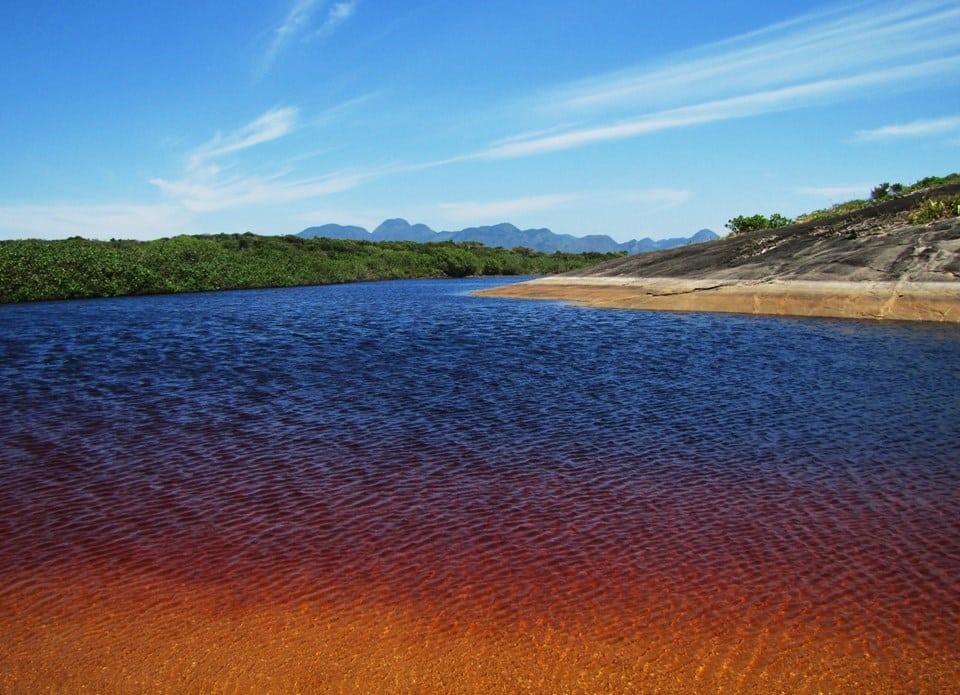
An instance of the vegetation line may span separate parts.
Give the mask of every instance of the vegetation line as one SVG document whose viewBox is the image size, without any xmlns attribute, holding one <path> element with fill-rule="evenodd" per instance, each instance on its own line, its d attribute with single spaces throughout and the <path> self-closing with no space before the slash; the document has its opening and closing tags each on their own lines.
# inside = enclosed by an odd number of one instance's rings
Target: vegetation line
<svg viewBox="0 0 960 695">
<path fill-rule="evenodd" d="M 455 243 L 378 242 L 290 236 L 259 236 L 248 233 L 173 237 L 144 242 L 119 240 L 97 241 L 76 237 L 56 241 L 34 240 L 0 241 L 0 303 L 239 289 L 297 286 L 388 279 L 461 277 L 484 275 L 534 275 L 559 273 L 599 263 L 624 253 L 538 253 L 520 246 L 512 249 L 489 248 L 475 242 Z"/>
<path fill-rule="evenodd" d="M 774 229 L 796 223 L 806 223 L 846 214 L 865 209 L 882 202 L 931 189 L 960 183 L 960 174 L 954 173 L 944 177 L 928 176 L 908 186 L 898 183 L 891 184 L 886 181 L 872 188 L 870 200 L 853 200 L 838 204 L 826 209 L 816 211 L 802 215 L 795 220 L 776 213 L 768 217 L 761 214 L 749 216 L 740 215 L 728 221 L 725 226 L 729 229 L 731 236 L 766 229 Z M 960 216 L 960 194 L 926 197 L 922 195 L 913 208 L 910 218 L 914 224 L 922 224 L 940 219 Z"/>
</svg>

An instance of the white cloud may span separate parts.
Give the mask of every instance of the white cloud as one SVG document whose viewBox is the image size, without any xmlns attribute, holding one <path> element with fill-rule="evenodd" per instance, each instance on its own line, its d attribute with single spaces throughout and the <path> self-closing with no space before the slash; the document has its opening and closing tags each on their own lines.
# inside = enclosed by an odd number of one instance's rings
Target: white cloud
<svg viewBox="0 0 960 695">
<path fill-rule="evenodd" d="M 269 177 L 244 176 L 221 180 L 217 178 L 190 177 L 177 181 L 155 178 L 150 181 L 170 197 L 177 200 L 186 208 L 194 212 L 206 212 L 244 206 L 277 204 L 328 195 L 353 188 L 369 178 L 370 174 L 343 172 L 319 177 L 289 180 L 280 175 Z"/>
<path fill-rule="evenodd" d="M 636 107 L 647 108 L 652 104 L 727 96 L 835 77 L 853 76 L 861 72 L 906 65 L 955 54 L 960 46 L 960 9 L 953 0 L 929 0 L 910 3 L 868 3 L 807 15 L 675 56 L 664 67 L 643 66 L 574 83 L 537 97 L 551 110 L 582 111 L 592 108 Z"/>
<path fill-rule="evenodd" d="M 343 189 L 356 184 L 356 177 L 342 174 L 310 179 L 283 181 L 278 177 L 224 176 L 224 160 L 250 148 L 274 141 L 295 131 L 298 111 L 295 107 L 273 108 L 242 127 L 225 134 L 221 133 L 186 155 L 184 176 L 176 181 L 156 177 L 150 181 L 169 198 L 168 202 L 156 204 L 133 204 L 123 203 L 107 205 L 58 203 L 43 206 L 27 205 L 0 207 L 0 233 L 43 238 L 61 238 L 74 235 L 96 238 L 134 238 L 145 239 L 196 232 L 193 214 L 243 205 L 287 201 Z"/>
<path fill-rule="evenodd" d="M 324 0 L 297 0 L 290 9 L 281 24 L 273 30 L 273 39 L 261 59 L 257 69 L 258 76 L 263 76 L 273 64 L 281 52 L 295 36 L 303 31 L 317 7 L 322 4 Z"/>
<path fill-rule="evenodd" d="M 550 127 L 517 133 L 498 139 L 491 143 L 491 147 L 496 147 L 506 145 L 510 145 L 519 142 L 536 140 L 567 131 L 573 130 L 575 126 L 571 124 L 557 124 Z"/>
<path fill-rule="evenodd" d="M 645 206 L 672 207 L 687 201 L 692 195 L 687 190 L 659 188 L 655 189 L 600 190 L 569 193 L 556 193 L 509 199 L 481 201 L 457 201 L 438 203 L 429 211 L 424 211 L 424 217 L 436 216 L 457 223 L 475 224 L 482 220 L 490 223 L 497 222 L 535 212 L 551 211 L 576 206 L 591 208 L 599 206 L 641 204 Z"/>
<path fill-rule="evenodd" d="M 299 38 L 305 42 L 328 36 L 355 13 L 358 0 L 346 0 L 334 3 L 322 16 L 318 26 L 315 20 L 317 14 L 328 4 L 326 0 L 296 0 L 290 8 L 281 24 L 273 30 L 273 39 L 263 55 L 257 68 L 257 75 L 261 77 L 270 69 L 279 56 L 291 42 Z"/>
<path fill-rule="evenodd" d="M 931 136 L 954 132 L 960 130 L 960 116 L 929 119 L 922 119 L 903 124 L 895 124 L 873 129 L 858 131 L 855 136 L 855 141 L 876 141 Z"/>
<path fill-rule="evenodd" d="M 633 137 L 653 132 L 852 99 L 881 89 L 908 88 L 917 83 L 954 76 L 960 71 L 960 7 L 952 0 L 930 0 L 906 4 L 872 3 L 805 16 L 674 57 L 668 66 L 643 66 L 582 81 L 536 95 L 524 105 L 551 118 L 578 118 L 583 125 L 559 131 L 549 125 L 538 132 L 501 139 L 474 157 L 487 158 L 521 157 Z"/>
<path fill-rule="evenodd" d="M 218 134 L 191 154 L 188 161 L 190 169 L 199 169 L 211 160 L 280 138 L 292 132 L 295 128 L 298 112 L 297 107 L 273 108 L 248 124 L 226 135 Z"/>
<path fill-rule="evenodd" d="M 515 138 L 476 154 L 475 157 L 496 159 L 526 156 L 577 147 L 605 141 L 622 139 L 663 130 L 751 116 L 806 106 L 832 100 L 848 98 L 854 91 L 868 87 L 914 77 L 960 69 L 960 57 L 926 62 L 895 69 L 873 71 L 850 76 L 794 85 L 647 114 L 632 119 L 523 140 Z"/>
<path fill-rule="evenodd" d="M 318 125 L 325 125 L 344 117 L 345 114 L 380 98 L 384 95 L 385 90 L 373 90 L 329 107 L 320 113 L 312 119 L 312 123 Z"/>
<path fill-rule="evenodd" d="M 179 206 L 172 204 L 147 204 L 123 203 L 99 205 L 94 204 L 51 203 L 53 204 L 0 206 L 0 236 L 15 238 L 61 239 L 72 236 L 100 239 L 138 239 L 143 240 L 196 232 L 191 223 L 191 216 Z"/>
<path fill-rule="evenodd" d="M 300 153 L 279 161 L 273 174 L 265 176 L 230 172 L 238 168 L 226 166 L 222 160 L 249 148 L 272 142 L 292 133 L 296 128 L 298 110 L 294 107 L 274 108 L 247 124 L 225 135 L 219 134 L 188 155 L 184 174 L 181 179 L 154 178 L 149 181 L 170 198 L 192 212 L 199 213 L 245 206 L 277 204 L 327 195 L 352 188 L 381 173 L 340 171 L 318 176 L 295 178 L 290 177 L 294 164 L 302 159 L 316 156 L 317 152 Z"/>
<path fill-rule="evenodd" d="M 355 12 L 357 3 L 356 0 L 350 0 L 345 2 L 338 2 L 333 5 L 328 12 L 321 26 L 314 32 L 310 38 L 320 38 L 325 37 L 333 33 L 340 25 L 351 17 Z"/>
</svg>

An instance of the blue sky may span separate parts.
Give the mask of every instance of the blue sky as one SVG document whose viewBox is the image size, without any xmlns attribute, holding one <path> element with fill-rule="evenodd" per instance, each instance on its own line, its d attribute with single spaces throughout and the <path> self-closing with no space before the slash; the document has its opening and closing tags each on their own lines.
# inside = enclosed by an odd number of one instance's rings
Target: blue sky
<svg viewBox="0 0 960 695">
<path fill-rule="evenodd" d="M 450 2 L 361 0 L 110 1 L 8 0 L 0 11 L 0 238 L 154 238 L 185 233 L 287 234 L 328 222 L 372 227 L 392 216 L 446 230 L 505 221 L 577 235 L 608 234 L 617 240 L 687 236 L 706 226 L 722 233 L 725 221 L 738 214 L 796 214 L 863 196 L 879 181 L 904 182 L 960 171 L 960 3 L 943 1 L 834 3 L 757 1 L 642 3 L 635 0 Z"/>
</svg>

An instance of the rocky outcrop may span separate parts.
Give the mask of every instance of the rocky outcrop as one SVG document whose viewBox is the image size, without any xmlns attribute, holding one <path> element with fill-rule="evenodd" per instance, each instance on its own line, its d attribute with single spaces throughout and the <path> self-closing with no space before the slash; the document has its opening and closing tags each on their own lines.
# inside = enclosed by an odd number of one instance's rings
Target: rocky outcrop
<svg viewBox="0 0 960 695">
<path fill-rule="evenodd" d="M 851 222 L 788 227 L 744 234 L 714 242 L 611 261 L 577 274 L 593 276 L 608 276 L 700 278 L 705 277 L 757 281 L 763 280 L 886 281 L 953 282 L 960 279 L 960 217 L 922 225 L 910 224 L 907 212 L 883 219 L 873 218 Z"/>
<path fill-rule="evenodd" d="M 919 195 L 898 199 L 844 216 L 739 235 L 711 242 L 617 259 L 583 271 L 485 291 L 487 295 L 563 299 L 587 305 L 662 310 L 734 312 L 740 313 L 960 322 L 960 217 L 926 224 L 913 224 L 909 217 Z M 954 193 L 957 186 L 936 193 Z"/>
</svg>

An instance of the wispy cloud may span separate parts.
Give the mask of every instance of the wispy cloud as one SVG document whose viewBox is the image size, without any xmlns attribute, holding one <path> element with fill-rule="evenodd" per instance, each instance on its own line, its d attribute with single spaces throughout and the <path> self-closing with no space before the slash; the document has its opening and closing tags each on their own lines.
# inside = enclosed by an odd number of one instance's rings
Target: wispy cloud
<svg viewBox="0 0 960 695">
<path fill-rule="evenodd" d="M 894 124 L 872 129 L 858 131 L 855 136 L 855 141 L 875 141 L 922 137 L 946 134 L 960 131 L 960 116 L 926 119 L 921 119 L 902 124 Z"/>
<path fill-rule="evenodd" d="M 257 68 L 258 77 L 264 75 L 273 64 L 281 52 L 295 36 L 302 33 L 306 28 L 313 14 L 317 9 L 319 5 L 323 4 L 323 0 L 296 0 L 285 17 L 282 23 L 273 30 L 273 38 L 269 46 L 263 55 Z"/>
<path fill-rule="evenodd" d="M 143 240 L 196 232 L 192 225 L 191 216 L 178 205 L 165 203 L 159 204 L 121 203 L 105 204 L 50 203 L 41 205 L 18 205 L 0 206 L 0 237 L 58 239 L 74 236 L 104 239 L 114 238 Z"/>
<path fill-rule="evenodd" d="M 257 74 L 261 77 L 270 69 L 283 51 L 293 42 L 299 40 L 306 42 L 331 35 L 335 30 L 355 13 L 358 0 L 344 0 L 329 6 L 328 0 L 296 0 L 288 11 L 283 21 L 272 31 L 273 37 L 257 68 Z"/>
<path fill-rule="evenodd" d="M 217 158 L 283 137 L 294 130 L 299 110 L 294 107 L 272 109 L 248 124 L 225 135 L 219 133 L 209 141 L 195 150 L 189 157 L 189 168 L 198 169 Z"/>
<path fill-rule="evenodd" d="M 657 103 L 751 92 L 828 78 L 850 76 L 884 67 L 896 67 L 955 54 L 960 46 L 960 8 L 951 0 L 929 0 L 911 3 L 864 3 L 803 16 L 675 56 L 664 67 L 643 66 L 574 83 L 544 95 L 549 108 L 581 111 L 596 107 L 644 107 Z"/>
<path fill-rule="evenodd" d="M 364 106 L 383 97 L 387 90 L 373 90 L 355 97 L 351 98 L 327 108 L 313 118 L 311 123 L 315 125 L 326 125 L 335 121 L 343 117 L 351 111 L 356 111 L 359 107 Z"/>
<path fill-rule="evenodd" d="M 183 176 L 175 181 L 156 177 L 150 182 L 166 195 L 167 201 L 157 204 L 121 203 L 108 205 L 61 203 L 40 206 L 26 205 L 0 207 L 0 233 L 43 238 L 59 238 L 75 235 L 98 238 L 136 238 L 145 239 L 195 232 L 194 214 L 259 202 L 282 202 L 313 195 L 319 195 L 356 185 L 356 178 L 346 174 L 330 175 L 322 178 L 287 181 L 278 177 L 260 177 L 224 174 L 228 162 L 251 148 L 264 145 L 289 135 L 297 129 L 298 110 L 294 107 L 271 109 L 247 124 L 226 133 L 219 133 L 186 155 Z"/>
<path fill-rule="evenodd" d="M 960 69 L 960 56 L 887 70 L 881 70 L 844 77 L 793 85 L 641 115 L 636 118 L 527 139 L 512 139 L 500 145 L 495 145 L 475 156 L 482 158 L 505 158 L 526 156 L 581 146 L 604 141 L 622 139 L 658 131 L 764 114 L 807 106 L 840 98 L 848 98 L 853 91 L 893 81 L 925 76 L 932 71 L 941 72 Z"/>
<path fill-rule="evenodd" d="M 357 4 L 356 0 L 350 0 L 335 3 L 328 11 L 321 25 L 313 33 L 309 38 L 323 38 L 333 33 L 337 28 L 354 14 Z"/>
<path fill-rule="evenodd" d="M 645 208 L 649 206 L 670 207 L 686 202 L 691 196 L 691 192 L 681 189 L 656 188 L 594 191 L 563 192 L 516 198 L 480 201 L 453 201 L 439 203 L 421 213 L 427 217 L 435 216 L 452 222 L 477 224 L 480 220 L 492 223 L 528 214 L 559 210 L 573 206 L 590 207 L 613 204 L 642 204 Z"/>
<path fill-rule="evenodd" d="M 642 135 L 648 133 L 857 98 L 878 89 L 909 88 L 912 84 L 954 74 L 960 69 L 960 7 L 952 0 L 929 0 L 907 4 L 869 3 L 808 15 L 674 57 L 670 65 L 646 65 L 566 85 L 535 96 L 525 107 L 566 120 L 579 119 L 582 125 L 557 132 L 548 125 L 544 132 L 516 136 L 498 141 L 476 156 L 490 158 L 520 157 Z"/>
<path fill-rule="evenodd" d="M 302 158 L 316 156 L 316 152 L 275 158 L 274 172 L 268 175 L 242 173 L 242 167 L 228 163 L 245 150 L 273 142 L 297 131 L 298 109 L 294 107 L 272 109 L 249 123 L 226 134 L 219 134 L 187 155 L 184 174 L 181 179 L 152 178 L 151 183 L 168 196 L 190 211 L 200 213 L 242 206 L 276 204 L 326 195 L 350 189 L 381 173 L 376 171 L 336 171 L 317 176 L 293 177 L 294 165 Z"/>
<path fill-rule="evenodd" d="M 177 200 L 190 211 L 200 213 L 237 207 L 287 203 L 292 201 L 324 196 L 354 188 L 370 177 L 362 172 L 338 172 L 323 176 L 298 179 L 288 179 L 281 175 L 270 177 L 240 176 L 224 179 L 217 178 L 212 180 L 195 177 L 174 181 L 154 178 L 151 182 L 167 195 Z"/>
</svg>

